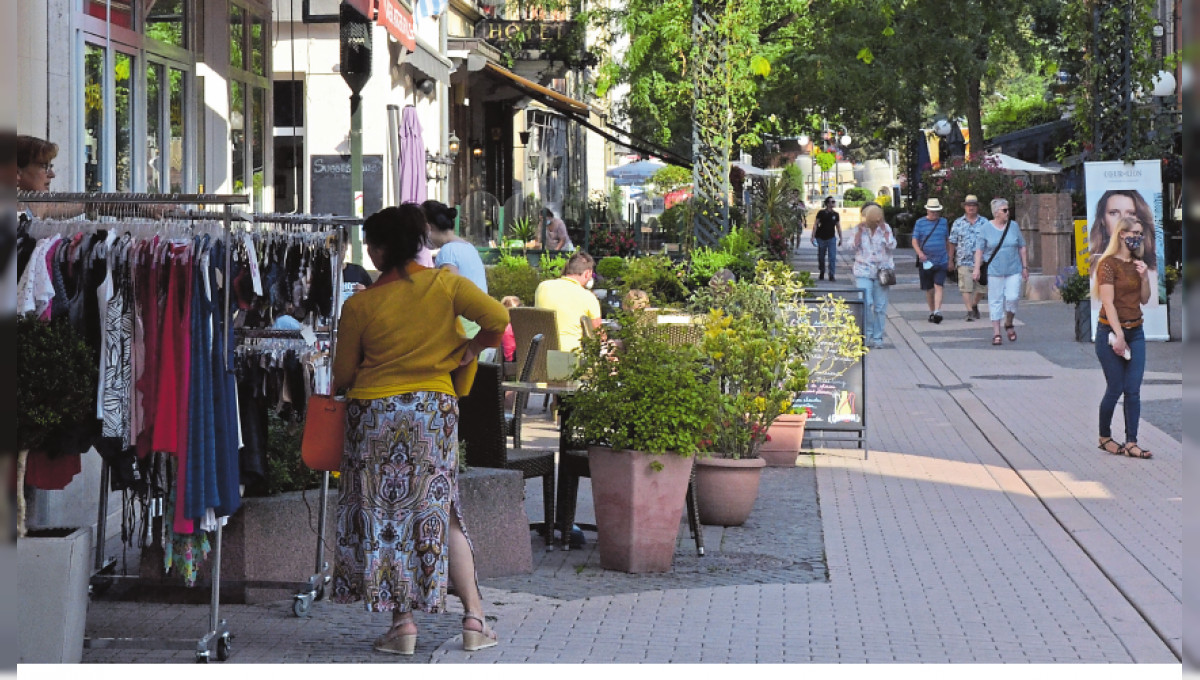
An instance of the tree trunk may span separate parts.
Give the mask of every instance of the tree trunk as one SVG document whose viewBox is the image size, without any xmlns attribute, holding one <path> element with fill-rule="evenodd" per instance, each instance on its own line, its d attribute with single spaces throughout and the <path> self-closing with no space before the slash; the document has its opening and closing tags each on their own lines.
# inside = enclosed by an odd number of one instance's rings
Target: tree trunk
<svg viewBox="0 0 1200 680">
<path fill-rule="evenodd" d="M 18 537 L 22 538 L 26 536 L 26 504 L 24 492 L 24 484 L 28 454 L 28 450 L 21 450 L 18 455 L 17 470 L 16 492 L 17 496 L 17 521 Z"/>
<path fill-rule="evenodd" d="M 979 77 L 971 76 L 967 80 L 967 113 L 969 137 L 967 155 L 969 159 L 983 151 L 983 136 L 981 116 L 981 82 Z"/>
</svg>

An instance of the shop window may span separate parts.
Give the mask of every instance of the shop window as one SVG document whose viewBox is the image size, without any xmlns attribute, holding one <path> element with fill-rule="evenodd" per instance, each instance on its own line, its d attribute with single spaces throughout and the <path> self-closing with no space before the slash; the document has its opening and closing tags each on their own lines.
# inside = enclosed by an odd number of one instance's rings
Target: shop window
<svg viewBox="0 0 1200 680">
<path fill-rule="evenodd" d="M 246 70 L 246 59 L 245 50 L 246 42 L 245 19 L 246 13 L 241 7 L 231 4 L 229 15 L 230 65 L 238 69 Z"/>
<path fill-rule="evenodd" d="M 304 82 L 299 80 L 278 80 L 273 82 L 274 92 L 274 126 L 287 128 L 304 127 Z"/>
<path fill-rule="evenodd" d="M 115 150 L 116 191 L 127 192 L 133 190 L 133 154 L 132 150 L 133 138 L 133 81 L 132 76 L 135 64 L 134 58 L 121 52 L 115 52 L 113 63 L 113 81 L 114 85 L 113 100 L 115 127 Z"/>
<path fill-rule="evenodd" d="M 102 175 L 103 161 L 107 153 L 106 144 L 107 137 L 105 124 L 104 87 L 105 49 L 88 43 L 85 47 L 84 64 L 84 100 L 85 190 L 90 191 L 101 191 L 105 183 Z"/>
<path fill-rule="evenodd" d="M 186 90 L 188 74 L 180 69 L 172 67 L 169 71 L 169 105 L 170 136 L 167 147 L 169 153 L 168 170 L 169 189 L 170 193 L 185 193 L 185 176 L 187 147 L 185 137 L 185 114 Z"/>
<path fill-rule="evenodd" d="M 146 16 L 144 29 L 146 37 L 171 46 L 181 48 L 187 48 L 187 4 L 185 0 L 157 0 L 151 4 Z"/>
<path fill-rule="evenodd" d="M 184 129 L 184 114 L 186 74 L 183 70 L 154 62 L 148 62 L 146 73 L 147 108 L 146 143 L 147 172 L 146 181 L 146 191 L 153 192 L 183 193 L 184 189 L 184 154 L 185 150 Z"/>
<path fill-rule="evenodd" d="M 247 101 L 245 95 L 246 86 L 242 82 L 231 81 L 231 99 L 230 122 L 232 154 L 233 187 L 235 193 L 245 193 L 247 187 L 246 146 L 247 137 L 246 133 Z"/>
<path fill-rule="evenodd" d="M 267 32 L 262 18 L 257 16 L 252 19 L 250 30 L 251 72 L 258 76 L 266 77 L 266 52 L 268 48 L 266 41 Z"/>
<path fill-rule="evenodd" d="M 163 112 L 166 99 L 164 95 L 165 87 L 166 70 L 163 65 L 148 62 L 146 72 L 146 88 L 147 96 L 146 103 L 147 115 L 146 138 L 147 170 L 146 187 L 149 192 L 163 191 L 166 172 L 167 153 L 163 143 L 164 128 L 163 123 Z"/>
<path fill-rule="evenodd" d="M 256 209 L 261 209 L 263 205 L 263 194 L 265 182 L 265 129 L 267 92 L 264 88 L 253 88 L 253 92 L 251 112 L 252 130 L 251 137 L 252 159 L 251 175 L 253 200 Z"/>
</svg>

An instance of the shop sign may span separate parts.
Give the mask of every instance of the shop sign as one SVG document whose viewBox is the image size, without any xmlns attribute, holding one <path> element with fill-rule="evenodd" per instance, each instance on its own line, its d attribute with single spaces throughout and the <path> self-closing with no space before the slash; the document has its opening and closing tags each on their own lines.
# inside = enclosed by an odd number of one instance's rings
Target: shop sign
<svg viewBox="0 0 1200 680">
<path fill-rule="evenodd" d="M 398 0 L 379 0 L 379 10 L 377 20 L 394 38 L 410 52 L 416 52 L 416 40 L 413 16 Z"/>
<path fill-rule="evenodd" d="M 560 40 L 567 37 L 571 29 L 571 22 L 561 21 L 548 22 L 544 21 L 520 21 L 486 20 L 477 24 L 475 38 L 481 38 L 493 44 L 503 44 L 509 42 L 519 33 L 523 34 L 524 38 L 520 47 L 528 49 L 540 49 L 543 43 L 553 40 Z"/>
</svg>

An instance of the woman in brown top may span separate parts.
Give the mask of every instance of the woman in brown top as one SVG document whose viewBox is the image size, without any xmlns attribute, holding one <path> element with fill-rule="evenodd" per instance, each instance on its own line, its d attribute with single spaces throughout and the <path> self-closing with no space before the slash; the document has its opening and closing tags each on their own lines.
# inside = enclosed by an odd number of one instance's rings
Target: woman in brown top
<svg viewBox="0 0 1200 680">
<path fill-rule="evenodd" d="M 1143 260 L 1145 231 L 1149 227 L 1133 217 L 1122 217 L 1111 235 L 1107 248 L 1097 261 L 1093 293 L 1102 303 L 1095 340 L 1095 349 L 1107 382 L 1107 387 L 1100 404 L 1099 425 L 1099 448 L 1109 453 L 1147 459 L 1152 457 L 1151 452 L 1138 446 L 1137 433 L 1140 415 L 1140 391 L 1145 368 L 1145 343 L 1141 307 L 1149 300 L 1151 292 L 1147 265 Z M 1126 444 L 1120 445 L 1112 438 L 1111 425 L 1117 401 L 1123 396 Z"/>
</svg>

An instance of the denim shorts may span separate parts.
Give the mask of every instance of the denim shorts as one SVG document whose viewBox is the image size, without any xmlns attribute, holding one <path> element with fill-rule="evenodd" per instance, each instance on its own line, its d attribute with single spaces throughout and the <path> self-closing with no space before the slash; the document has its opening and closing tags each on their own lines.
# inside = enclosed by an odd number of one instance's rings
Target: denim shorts
<svg viewBox="0 0 1200 680">
<path fill-rule="evenodd" d="M 937 286 L 944 286 L 947 274 L 947 265 L 943 264 L 939 264 L 927 269 L 922 266 L 919 268 L 920 290 L 930 290 Z"/>
</svg>

